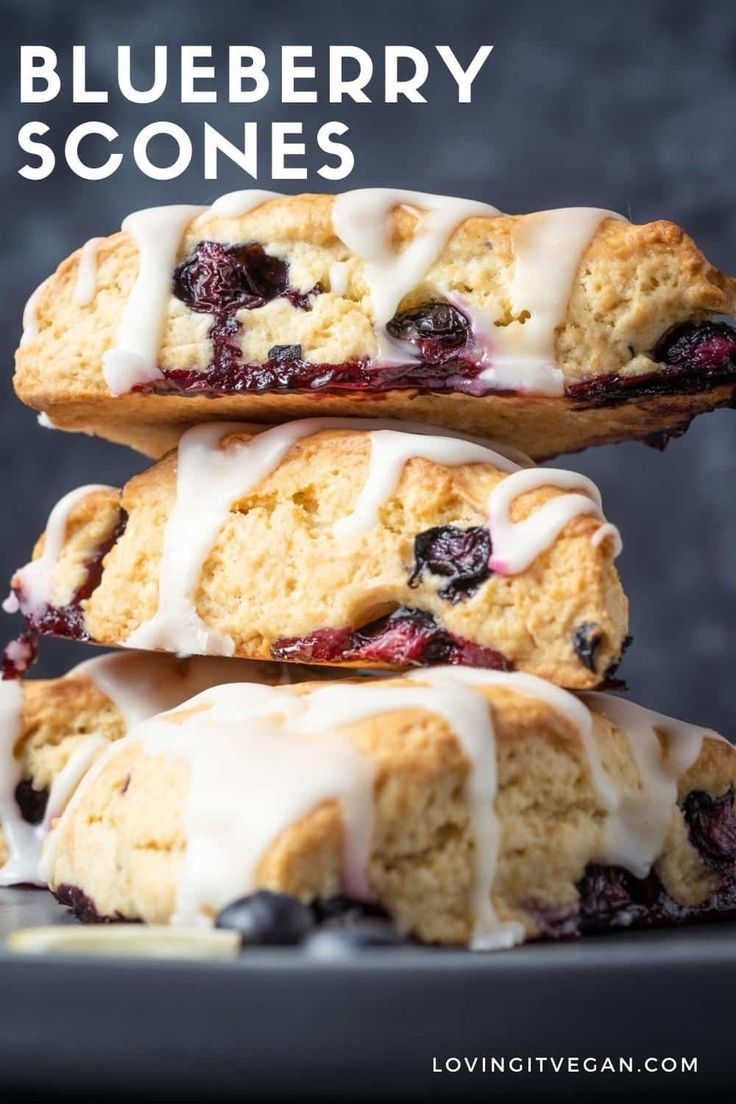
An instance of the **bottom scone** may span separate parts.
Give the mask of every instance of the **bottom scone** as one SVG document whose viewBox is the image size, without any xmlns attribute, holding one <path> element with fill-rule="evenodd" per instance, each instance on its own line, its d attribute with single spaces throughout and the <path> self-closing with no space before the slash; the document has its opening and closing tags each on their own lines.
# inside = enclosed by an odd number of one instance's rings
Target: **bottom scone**
<svg viewBox="0 0 736 1104">
<path fill-rule="evenodd" d="M 272 687 L 243 684 L 219 687 L 143 724 L 107 751 L 92 767 L 46 842 L 41 868 L 55 894 L 86 920 L 124 919 L 185 924 L 211 923 L 227 905 L 259 888 L 289 894 L 309 903 L 341 896 L 382 905 L 400 929 L 424 941 L 491 949 L 541 937 L 567 937 L 594 930 L 695 920 L 736 912 L 736 819 L 733 808 L 736 751 L 719 736 L 602 694 L 573 695 L 529 675 L 441 667 L 397 679 Z"/>
<path fill-rule="evenodd" d="M 276 683 L 304 679 L 306 669 L 275 664 L 197 657 L 183 660 L 168 654 L 125 652 L 98 656 L 74 668 L 64 677 L 46 680 L 0 680 L 0 885 L 38 882 L 37 866 L 41 845 L 53 818 L 59 816 L 90 763 L 109 742 L 124 736 L 129 728 L 164 710 L 175 707 L 208 687 L 240 681 Z"/>
</svg>

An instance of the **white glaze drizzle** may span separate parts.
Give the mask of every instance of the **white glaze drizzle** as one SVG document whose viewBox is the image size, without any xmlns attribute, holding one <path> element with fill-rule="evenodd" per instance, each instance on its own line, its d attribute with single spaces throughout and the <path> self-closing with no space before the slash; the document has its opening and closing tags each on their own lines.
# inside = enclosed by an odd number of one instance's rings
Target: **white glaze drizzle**
<svg viewBox="0 0 736 1104">
<path fill-rule="evenodd" d="M 179 442 L 176 498 L 164 531 L 163 551 L 159 569 L 159 594 L 156 614 L 129 634 L 125 647 L 205 655 L 233 655 L 235 644 L 229 635 L 204 624 L 195 607 L 195 595 L 203 565 L 233 505 L 260 484 L 278 466 L 298 440 L 328 429 L 370 432 L 371 454 L 367 478 L 352 514 L 335 522 L 333 532 L 337 540 L 359 537 L 377 523 L 379 506 L 396 490 L 406 461 L 415 456 L 448 466 L 484 462 L 510 474 L 493 491 L 489 501 L 491 533 L 494 551 L 491 566 L 500 573 L 512 574 L 521 571 L 555 539 L 568 520 L 585 512 L 603 518 L 597 487 L 584 477 L 554 469 L 533 468 L 517 471 L 517 453 L 512 460 L 508 451 L 445 432 L 438 436 L 427 425 L 359 419 L 317 418 L 283 424 L 221 449 L 223 438 L 250 428 L 234 423 L 213 423 L 196 426 L 184 434 Z M 513 499 L 525 491 L 544 486 L 592 488 L 593 497 L 565 494 L 549 502 L 525 522 L 511 523 L 509 513 Z M 512 493 L 497 494 L 512 479 Z"/>
<path fill-rule="evenodd" d="M 333 208 L 333 226 L 337 235 L 349 250 L 363 262 L 362 275 L 368 286 L 373 312 L 379 359 L 386 363 L 400 363 L 416 359 L 415 354 L 391 338 L 385 328 L 404 297 L 421 283 L 427 272 L 438 258 L 457 227 L 471 217 L 495 217 L 501 213 L 494 207 L 482 202 L 414 191 L 375 188 L 349 191 L 336 196 Z M 417 214 L 418 224 L 411 240 L 400 253 L 395 250 L 392 243 L 393 211 L 398 207 L 409 207 Z"/>
<path fill-rule="evenodd" d="M 122 718 L 126 731 L 159 713 L 174 707 L 206 689 L 227 682 L 245 681 L 258 675 L 258 667 L 244 662 L 203 658 L 183 660 L 165 654 L 111 653 L 85 661 L 68 672 L 66 679 L 87 677 L 109 698 Z M 43 884 L 38 869 L 41 847 L 54 819 L 60 816 L 94 759 L 108 744 L 106 738 L 94 733 L 78 743 L 65 765 L 55 777 L 52 783 L 43 820 L 39 825 L 28 824 L 22 817 L 14 796 L 16 786 L 21 779 L 20 764 L 13 751 L 21 732 L 22 690 L 20 680 L 0 681 L 0 823 L 3 828 L 9 855 L 7 863 L 0 870 L 0 885 Z"/>
<path fill-rule="evenodd" d="M 331 293 L 341 297 L 346 295 L 348 290 L 350 273 L 348 264 L 344 261 L 336 261 L 330 266 L 329 273 L 329 284 Z"/>
<path fill-rule="evenodd" d="M 639 776 L 639 789 L 632 795 L 620 789 L 615 809 L 611 810 L 605 824 L 599 861 L 625 867 L 637 878 L 645 877 L 662 851 L 678 793 L 678 780 L 698 759 L 704 738 L 723 740 L 720 736 L 710 730 L 682 722 L 647 709 L 621 698 L 591 691 L 581 696 L 589 708 L 605 717 L 625 735 Z M 659 731 L 666 737 L 666 751 L 662 750 L 658 736 Z"/>
<path fill-rule="evenodd" d="M 612 540 L 616 557 L 622 550 L 622 540 L 616 527 L 605 521 L 600 493 L 595 484 L 583 475 L 558 469 L 531 468 L 514 472 L 495 486 L 489 497 L 488 509 L 493 548 L 490 563 L 491 569 L 501 574 L 516 574 L 525 570 L 543 550 L 550 546 L 569 522 L 579 515 L 592 515 L 605 523 L 593 535 L 592 542 L 596 548 L 603 538 Z M 524 520 L 515 522 L 510 519 L 511 506 L 520 495 L 548 485 L 563 490 L 578 488 L 586 493 L 566 493 L 548 500 Z"/>
<path fill-rule="evenodd" d="M 494 325 L 490 339 L 491 353 L 489 365 L 479 378 L 497 389 L 517 389 L 556 394 L 563 392 L 563 377 L 556 365 L 554 342 L 557 328 L 564 320 L 575 276 L 584 252 L 604 219 L 621 217 L 613 212 L 595 208 L 577 207 L 538 212 L 513 219 L 511 227 L 514 261 L 509 297 L 510 311 L 515 320 L 504 326 Z M 524 322 L 519 319 L 523 311 L 528 314 Z"/>
<path fill-rule="evenodd" d="M 77 275 L 74 289 L 73 300 L 77 306 L 85 306 L 90 304 L 95 298 L 97 287 L 97 258 L 98 248 L 104 239 L 97 237 L 93 237 L 86 242 L 81 250 L 77 270 Z"/>
<path fill-rule="evenodd" d="M 121 228 L 133 237 L 138 250 L 138 275 L 124 307 L 115 345 L 103 355 L 103 377 L 111 393 L 118 396 L 131 390 L 134 386 L 161 377 L 157 359 L 166 310 L 170 299 L 172 278 L 183 234 L 187 226 L 205 208 L 189 205 L 172 205 L 133 212 L 124 221 Z"/>
<path fill-rule="evenodd" d="M 604 768 L 593 732 L 593 723 L 589 710 L 576 695 L 538 677 L 524 673 L 513 673 L 474 668 L 454 667 L 435 667 L 430 670 L 412 672 L 405 677 L 422 680 L 452 679 L 471 686 L 484 687 L 496 686 L 507 689 L 520 696 L 543 702 L 556 712 L 562 714 L 578 732 L 584 748 L 592 782 L 602 806 L 607 811 L 615 808 L 619 801 L 617 788 Z"/>
<path fill-rule="evenodd" d="M 32 292 L 25 304 L 22 317 L 22 325 L 23 329 L 20 341 L 21 348 L 37 337 L 39 333 L 38 316 L 37 314 L 40 298 L 44 289 L 49 281 L 47 278 Z"/>
<path fill-rule="evenodd" d="M 4 867 L 0 869 L 0 885 L 12 884 L 5 876 L 6 869 L 20 861 L 26 852 L 35 829 L 23 819 L 15 799 L 15 789 L 20 780 L 20 766 L 15 755 L 15 746 L 22 733 L 23 690 L 19 680 L 0 680 L 0 761 L 3 765 L 0 775 L 0 822 L 2 826 L 8 859 Z"/>
<path fill-rule="evenodd" d="M 484 696 L 448 678 L 445 668 L 438 671 L 415 672 L 414 677 L 424 685 L 414 687 L 409 684 L 395 687 L 341 685 L 327 686 L 311 693 L 307 713 L 297 723 L 299 727 L 318 731 L 332 725 L 344 727 L 380 714 L 405 709 L 421 709 L 442 717 L 458 741 L 469 763 L 466 792 L 471 832 L 474 844 L 474 868 L 471 892 L 473 923 L 470 945 L 473 950 L 490 950 L 513 946 L 523 940 L 523 927 L 520 923 L 500 921 L 494 910 L 491 893 L 496 869 L 500 840 L 499 825 L 494 809 L 497 782 L 495 736 L 491 712 Z"/>
<path fill-rule="evenodd" d="M 58 560 L 64 544 L 68 519 L 76 505 L 90 494 L 99 491 L 115 491 L 115 488 L 105 485 L 90 484 L 75 489 L 58 501 L 50 513 L 46 526 L 42 554 L 19 569 L 16 575 L 22 593 L 22 611 L 27 614 L 39 614 L 52 604 L 53 579 Z M 4 611 L 14 613 L 21 607 L 15 595 L 11 593 L 3 604 Z"/>
<path fill-rule="evenodd" d="M 420 458 L 448 467 L 475 463 L 490 464 L 508 473 L 517 471 L 517 464 L 494 448 L 453 437 L 425 435 L 404 432 L 393 429 L 374 430 L 370 434 L 371 449 L 368 474 L 352 513 L 336 522 L 332 529 L 337 538 L 362 535 L 378 524 L 380 506 L 391 497 L 400 482 L 404 467 L 411 458 Z"/>
</svg>

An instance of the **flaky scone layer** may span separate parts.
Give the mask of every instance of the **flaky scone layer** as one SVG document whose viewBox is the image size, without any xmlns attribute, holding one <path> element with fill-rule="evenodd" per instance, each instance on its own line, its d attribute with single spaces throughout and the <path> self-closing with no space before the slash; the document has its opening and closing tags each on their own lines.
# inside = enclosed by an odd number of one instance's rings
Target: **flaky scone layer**
<svg viewBox="0 0 736 1104">
<path fill-rule="evenodd" d="M 292 446 L 277 468 L 232 506 L 204 562 L 193 598 L 197 614 L 207 626 L 232 638 L 234 655 L 254 659 L 287 658 L 329 663 L 323 652 L 284 648 L 281 642 L 304 638 L 319 630 L 360 630 L 397 611 L 410 610 L 461 640 L 500 653 L 500 662 L 571 688 L 595 688 L 620 657 L 627 631 L 627 604 L 613 561 L 612 540 L 592 541 L 602 522 L 592 516 L 578 516 L 568 523 L 550 546 L 519 574 L 490 574 L 475 590 L 451 600 L 440 592 L 448 579 L 416 571 L 415 538 L 437 527 L 468 528 L 487 525 L 488 494 L 506 475 L 488 462 L 445 467 L 416 456 L 405 464 L 399 485 L 378 511 L 378 523 L 361 535 L 338 540 L 331 526 L 351 513 L 366 482 L 371 451 L 370 433 L 331 429 L 312 433 Z M 164 531 L 176 497 L 177 455 L 172 454 L 127 483 L 123 491 L 92 491 L 71 511 L 53 579 L 53 604 L 63 608 L 84 578 L 87 564 L 118 524 L 121 510 L 127 518 L 126 528 L 104 560 L 100 583 L 81 605 L 88 635 L 99 644 L 118 646 L 157 612 Z M 555 487 L 544 486 L 520 495 L 511 508 L 511 521 L 523 520 L 561 493 Z M 331 660 L 366 667 L 392 666 L 391 656 Z M 595 638 L 594 656 L 580 655 L 580 633 Z M 226 436 L 219 447 L 227 449 L 251 438 L 240 431 Z M 189 506 L 195 523 L 199 506 L 196 497 Z M 439 655 L 425 662 L 452 662 Z"/>
<path fill-rule="evenodd" d="M 606 850 L 605 835 L 608 817 L 593 780 L 589 750 L 569 717 L 546 702 L 500 687 L 483 688 L 493 720 L 498 782 L 495 803 L 499 839 L 491 899 L 500 922 L 519 921 L 524 938 L 578 934 L 605 917 L 605 903 L 591 898 L 585 884 Z M 374 767 L 374 812 L 368 874 L 371 893 L 394 916 L 401 928 L 428 942 L 466 944 L 471 940 L 475 847 L 468 802 L 469 761 L 450 725 L 432 709 L 394 707 L 339 729 L 339 734 Z M 143 737 L 133 740 L 101 767 L 52 835 L 50 886 L 73 904 L 69 886 L 82 893 L 86 915 L 167 923 L 177 909 L 177 889 L 187 844 L 185 815 L 193 768 L 172 742 L 169 753 L 147 747 Z M 665 818 L 663 841 L 651 875 L 676 907 L 696 909 L 713 899 L 722 883 L 718 872 L 694 844 L 681 802 L 694 791 L 718 799 L 729 794 L 736 775 L 736 754 L 729 744 L 705 737 L 695 762 L 682 774 Z M 257 863 L 256 887 L 294 894 L 307 901 L 342 893 L 345 833 L 339 802 L 328 799 L 279 833 Z M 589 701 L 593 719 L 593 741 L 605 773 L 624 803 L 640 796 L 642 783 L 629 742 L 636 737 L 598 714 L 593 696 Z M 663 762 L 675 746 L 663 728 L 658 736 Z M 407 683 L 388 679 L 381 687 L 387 694 Z M 313 689 L 306 683 L 293 691 L 300 696 Z M 213 733 L 212 755 L 222 751 Z M 310 736 L 319 755 L 319 739 Z"/>
<path fill-rule="evenodd" d="M 667 394 L 634 393 L 632 401 L 601 408 L 563 396 L 551 398 L 536 394 L 432 394 L 431 386 L 384 391 L 285 389 L 209 395 L 169 393 L 111 395 L 102 373 L 102 357 L 115 345 L 123 311 L 138 274 L 138 249 L 128 232 L 105 238 L 97 248 L 97 292 L 88 305 L 75 301 L 82 251 L 67 259 L 41 289 L 36 302 L 37 332 L 17 352 L 15 386 L 19 397 L 63 428 L 95 432 L 158 457 L 187 425 L 216 417 L 273 422 L 320 412 L 417 419 L 510 443 L 537 459 L 603 442 L 647 436 L 683 426 L 694 414 L 731 402 L 735 384 L 730 378 L 680 390 L 675 379 Z M 578 265 L 564 319 L 554 333 L 554 354 L 566 388 L 599 377 L 641 378 L 662 368 L 653 352 L 662 335 L 676 325 L 734 311 L 736 283 L 713 268 L 690 238 L 665 220 L 639 226 L 609 217 L 602 222 Z M 377 356 L 372 304 L 361 261 L 337 238 L 332 222 L 333 196 L 306 195 L 274 199 L 237 218 L 223 218 L 210 211 L 192 220 L 181 241 L 179 261 L 191 255 L 199 242 L 260 243 L 269 255 L 287 262 L 290 288 L 302 296 L 319 287 L 307 310 L 282 297 L 236 314 L 242 331 L 233 339 L 247 364 L 264 364 L 275 347 L 300 347 L 305 362 L 327 365 L 369 360 Z M 524 326 L 524 317 L 509 314 L 514 270 L 513 229 L 530 216 L 471 217 L 458 226 L 441 254 L 399 306 L 400 311 L 458 296 L 493 327 Z M 171 292 L 157 362 L 163 371 L 208 372 L 214 359 L 210 331 L 215 315 L 192 310 Z M 398 206 L 393 215 L 393 245 L 398 252 L 407 247 L 416 232 L 417 218 L 411 211 Z M 341 266 L 341 287 L 333 286 L 335 264 Z"/>
</svg>

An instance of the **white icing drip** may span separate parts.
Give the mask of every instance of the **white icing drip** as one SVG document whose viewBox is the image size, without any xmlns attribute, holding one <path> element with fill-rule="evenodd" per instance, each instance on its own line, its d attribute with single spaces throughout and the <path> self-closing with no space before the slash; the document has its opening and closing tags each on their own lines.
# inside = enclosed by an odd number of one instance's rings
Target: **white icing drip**
<svg viewBox="0 0 736 1104">
<path fill-rule="evenodd" d="M 556 469 L 532 468 L 515 472 L 496 484 L 489 498 L 488 509 L 493 548 L 490 564 L 491 569 L 501 574 L 516 574 L 525 570 L 541 552 L 552 544 L 566 525 L 575 517 L 586 514 L 592 515 L 604 522 L 600 492 L 593 482 L 580 474 Z M 552 486 L 562 489 L 578 487 L 586 494 L 564 494 L 550 499 L 523 521 L 513 522 L 510 516 L 511 504 L 521 495 L 545 486 Z M 614 539 L 616 556 L 620 553 L 622 546 L 620 535 L 613 525 L 605 522 L 605 536 Z M 596 544 L 600 542 L 599 528 L 592 537 Z"/>
<path fill-rule="evenodd" d="M 0 820 L 9 857 L 5 867 L 0 868 L 0 885 L 14 884 L 6 879 L 5 870 L 17 864 L 22 865 L 33 834 L 33 827 L 22 818 L 15 797 L 15 790 L 20 778 L 20 766 L 15 755 L 15 746 L 21 735 L 22 725 L 23 694 L 20 680 L 0 680 L 0 789 Z"/>
<path fill-rule="evenodd" d="M 94 299 L 97 291 L 97 256 L 98 248 L 104 239 L 95 237 L 88 240 L 82 248 L 79 260 L 73 298 L 75 304 L 79 306 L 89 305 Z"/>
<path fill-rule="evenodd" d="M 37 423 L 41 428 L 53 430 L 57 428 L 54 424 L 50 416 L 45 412 L 42 412 L 37 415 Z"/>
<path fill-rule="evenodd" d="M 562 394 L 564 378 L 556 365 L 554 342 L 557 328 L 564 321 L 575 276 L 584 253 L 604 218 L 621 218 L 611 211 L 581 207 L 538 212 L 515 218 L 511 230 L 514 253 L 513 273 L 509 293 L 509 308 L 515 320 L 507 325 L 493 327 L 491 364 L 481 373 L 480 380 L 499 389 L 509 388 L 553 394 Z M 523 311 L 529 313 L 524 322 L 518 320 Z"/>
<path fill-rule="evenodd" d="M 517 471 L 517 465 L 500 453 L 477 443 L 450 437 L 410 434 L 393 430 L 377 430 L 370 434 L 371 453 L 368 473 L 362 490 L 353 512 L 335 523 L 333 530 L 336 537 L 341 538 L 363 534 L 379 523 L 379 508 L 395 491 L 400 481 L 405 464 L 411 459 L 420 457 L 439 465 L 452 466 L 475 463 L 490 464 L 506 472 Z"/>
<path fill-rule="evenodd" d="M 29 297 L 25 305 L 22 317 L 22 323 L 23 329 L 20 341 L 20 346 L 23 347 L 38 336 L 39 330 L 37 311 L 41 295 L 49 279 L 42 282 L 32 293 Z"/>
<path fill-rule="evenodd" d="M 136 385 L 160 378 L 157 358 L 166 310 L 171 294 L 171 282 L 183 234 L 189 222 L 203 211 L 203 207 L 188 205 L 173 205 L 138 211 L 128 216 L 122 224 L 122 229 L 133 237 L 138 249 L 138 276 L 125 305 L 115 345 L 103 355 L 103 375 L 110 392 L 115 396 L 128 392 Z"/>
<path fill-rule="evenodd" d="M 591 709 L 605 717 L 625 735 L 639 775 L 639 789 L 634 795 L 619 791 L 617 804 L 606 820 L 599 862 L 623 866 L 639 879 L 647 876 L 652 865 L 662 852 L 668 828 L 678 796 L 678 779 L 692 766 L 699 756 L 704 738 L 723 740 L 720 736 L 709 730 L 672 719 L 623 699 L 599 693 L 587 693 L 582 696 Z M 658 731 L 666 737 L 666 751 L 662 750 L 658 737 Z"/>
<path fill-rule="evenodd" d="M 309 697 L 307 712 L 295 722 L 298 728 L 308 731 L 320 731 L 331 726 L 344 727 L 380 714 L 405 709 L 422 709 L 442 717 L 456 737 L 470 765 L 466 791 L 472 837 L 474 844 L 474 872 L 471 893 L 473 931 L 470 945 L 473 950 L 490 950 L 510 947 L 523 940 L 524 927 L 516 922 L 501 922 L 494 911 L 492 893 L 500 841 L 499 825 L 494 809 L 497 783 L 495 737 L 490 709 L 484 697 L 433 671 L 416 672 L 416 678 L 429 685 L 396 687 L 341 685 L 327 686 L 314 691 Z"/>
<path fill-rule="evenodd" d="M 46 525 L 42 555 L 21 568 L 16 574 L 21 593 L 22 611 L 27 614 L 40 614 L 52 603 L 53 576 L 64 543 L 68 519 L 75 506 L 90 494 L 99 491 L 115 491 L 111 486 L 91 484 L 77 488 L 66 495 L 55 505 L 50 514 Z M 17 601 L 12 603 L 12 595 L 4 603 L 5 612 L 16 612 L 19 607 Z"/>
<path fill-rule="evenodd" d="M 344 837 L 344 885 L 347 892 L 356 897 L 368 896 L 366 878 L 373 828 L 373 767 L 347 740 L 332 732 L 320 733 L 308 741 L 289 726 L 287 715 L 300 707 L 297 697 L 287 698 L 282 690 L 241 684 L 207 692 L 184 707 L 197 712 L 175 714 L 180 723 L 173 725 L 165 718 L 155 718 L 136 733 L 148 755 L 172 755 L 188 762 L 190 770 L 190 788 L 184 815 L 186 848 L 179 877 L 174 924 L 206 923 L 225 904 L 254 888 L 258 864 L 270 845 L 284 831 L 325 802 L 336 800 L 341 806 Z"/>
<path fill-rule="evenodd" d="M 249 189 L 244 189 L 225 194 L 217 199 L 205 213 L 206 219 L 211 216 L 221 218 L 236 218 L 241 217 L 262 204 L 274 199 L 282 198 L 282 194 L 267 190 Z"/>
<path fill-rule="evenodd" d="M 86 676 L 112 701 L 124 721 L 126 731 L 159 713 L 172 708 L 208 688 L 253 677 L 253 665 L 233 661 L 204 659 L 179 660 L 167 655 L 111 653 L 84 662 L 67 673 L 67 678 Z M 108 741 L 100 735 L 92 734 L 77 745 L 65 765 L 53 780 L 43 821 L 34 827 L 23 820 L 14 797 L 15 789 L 20 780 L 20 766 L 12 751 L 20 735 L 22 700 L 21 683 L 14 681 L 0 681 L 0 823 L 3 827 L 9 854 L 8 862 L 0 870 L 0 885 L 43 884 L 38 865 L 42 846 L 54 819 L 60 816 L 99 752 L 107 748 Z"/>
<path fill-rule="evenodd" d="M 593 732 L 593 725 L 590 711 L 577 696 L 542 679 L 526 673 L 512 673 L 481 669 L 457 667 L 435 667 L 430 670 L 413 672 L 405 677 L 422 680 L 450 679 L 474 686 L 499 686 L 523 697 L 541 701 L 565 717 L 580 735 L 594 787 L 604 809 L 611 810 L 617 806 L 619 798 L 617 787 L 604 768 Z"/>
<path fill-rule="evenodd" d="M 368 286 L 372 305 L 379 356 L 384 362 L 406 362 L 416 358 L 405 346 L 392 340 L 385 328 L 405 296 L 420 284 L 459 225 L 470 217 L 496 217 L 500 212 L 494 207 L 477 201 L 410 191 L 376 188 L 345 192 L 336 197 L 333 208 L 333 226 L 338 237 L 363 263 L 362 275 Z M 401 252 L 395 251 L 392 240 L 394 208 L 410 207 L 418 215 L 418 224 L 412 239 Z"/>
<path fill-rule="evenodd" d="M 337 296 L 345 296 L 347 292 L 349 284 L 349 267 L 346 261 L 336 261 L 330 266 L 329 273 L 329 279 L 330 291 Z"/>
</svg>

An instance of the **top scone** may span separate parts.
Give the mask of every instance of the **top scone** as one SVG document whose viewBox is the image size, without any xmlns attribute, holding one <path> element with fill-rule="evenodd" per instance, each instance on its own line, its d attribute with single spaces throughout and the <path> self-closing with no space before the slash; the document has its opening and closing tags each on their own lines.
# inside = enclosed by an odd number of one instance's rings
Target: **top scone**
<svg viewBox="0 0 736 1104">
<path fill-rule="evenodd" d="M 91 431 L 159 456 L 193 423 L 220 418 L 274 422 L 314 414 L 407 416 L 512 444 L 537 459 L 594 444 L 638 437 L 660 440 L 682 431 L 696 413 L 731 403 L 736 391 L 736 331 L 711 316 L 734 312 L 736 282 L 713 268 L 685 232 L 664 220 L 639 227 L 608 212 L 583 207 L 506 217 L 484 203 L 377 189 L 326 196 L 273 197 L 269 192 L 242 192 L 223 197 L 210 208 L 164 207 L 131 215 L 121 233 L 91 242 L 64 262 L 30 300 L 15 378 L 17 395 L 61 428 Z"/>
</svg>

